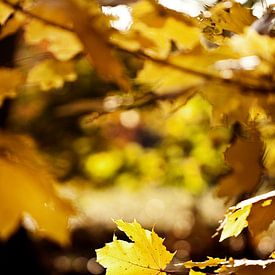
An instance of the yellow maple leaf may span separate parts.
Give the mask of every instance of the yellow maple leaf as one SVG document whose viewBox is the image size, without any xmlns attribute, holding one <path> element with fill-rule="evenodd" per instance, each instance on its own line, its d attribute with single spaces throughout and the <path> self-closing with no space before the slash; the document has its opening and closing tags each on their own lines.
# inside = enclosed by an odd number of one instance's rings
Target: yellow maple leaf
<svg viewBox="0 0 275 275">
<path fill-rule="evenodd" d="M 83 50 L 83 47 L 77 36 L 73 33 L 59 28 L 48 25 L 42 22 L 35 19 L 33 19 L 25 26 L 25 34 L 24 34 L 26 42 L 31 45 L 39 45 L 47 50 L 53 54 L 58 60 L 63 61 L 68 61 Z"/>
<path fill-rule="evenodd" d="M 24 78 L 25 78 L 21 72 L 19 70 L 15 69 L 4 68 L 0 68 L 0 107 L 2 104 L 4 99 L 8 97 L 11 98 L 15 97 L 17 94 L 18 89 L 24 82 Z"/>
<path fill-rule="evenodd" d="M 105 267 L 107 268 L 107 275 L 115 275 L 119 274 L 136 275 L 140 274 L 155 275 L 166 274 L 165 270 L 166 266 L 172 259 L 174 255 L 166 250 L 166 249 L 163 245 L 163 239 L 158 236 L 154 231 L 151 232 L 142 228 L 140 224 L 135 221 L 131 223 L 127 223 L 122 220 L 117 220 L 115 222 L 120 230 L 124 231 L 133 243 L 119 240 L 114 236 L 113 242 L 106 244 L 103 248 L 96 250 L 97 256 L 97 261 Z"/>
<path fill-rule="evenodd" d="M 29 71 L 27 79 L 27 83 L 31 85 L 39 85 L 42 90 L 47 91 L 47 90 L 61 88 L 64 84 L 65 81 L 72 81 L 76 80 L 77 76 L 74 70 L 74 64 L 70 62 L 61 62 L 54 60 L 51 59 L 43 61 L 35 66 Z"/>
<path fill-rule="evenodd" d="M 33 143 L 29 138 L 21 136 L 0 133 L 0 146 L 1 150 L 0 165 L 0 239 L 6 239 L 15 231 L 22 220 L 25 221 L 26 226 L 40 236 L 44 236 L 64 244 L 69 242 L 68 219 L 74 212 L 70 203 L 61 199 L 56 192 L 54 186 L 55 181 L 48 172 L 47 166 L 37 152 Z M 27 215 L 28 219 L 24 219 Z"/>
</svg>

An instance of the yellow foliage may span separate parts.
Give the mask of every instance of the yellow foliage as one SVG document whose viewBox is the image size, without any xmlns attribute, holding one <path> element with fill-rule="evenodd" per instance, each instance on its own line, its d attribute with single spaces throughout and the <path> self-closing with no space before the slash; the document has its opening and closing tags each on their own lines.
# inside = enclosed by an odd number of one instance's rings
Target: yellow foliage
<svg viewBox="0 0 275 275">
<path fill-rule="evenodd" d="M 209 10 L 211 17 L 209 18 L 205 18 L 206 22 L 206 25 L 210 26 L 210 27 L 214 25 L 216 30 L 220 33 L 224 30 L 231 31 L 238 34 L 243 32 L 244 28 L 251 25 L 256 18 L 252 14 L 252 10 L 244 7 L 241 4 L 234 1 L 225 1 L 216 5 Z"/>
<path fill-rule="evenodd" d="M 229 237 L 233 236 L 237 237 L 242 231 L 244 228 L 248 226 L 247 217 L 249 216 L 251 208 L 251 205 L 248 205 L 244 207 L 235 211 L 236 212 L 230 212 L 227 214 L 225 216 L 224 224 L 220 239 L 220 242 Z"/>
<path fill-rule="evenodd" d="M 97 261 L 105 267 L 107 268 L 107 275 L 115 275 L 119 274 L 132 275 L 141 275 L 145 274 L 149 275 L 166 274 L 165 270 L 166 266 L 173 258 L 173 254 L 167 251 L 163 244 L 163 240 L 153 231 L 144 230 L 135 220 L 133 223 L 127 223 L 121 220 L 114 221 L 120 230 L 124 231 L 133 243 L 119 240 L 114 236 L 113 242 L 106 244 L 103 248 L 96 250 L 97 256 Z"/>
<path fill-rule="evenodd" d="M 76 80 L 77 75 L 74 69 L 74 64 L 71 62 L 60 62 L 52 59 L 48 59 L 40 63 L 35 66 L 28 72 L 27 83 L 31 85 L 37 85 L 44 91 L 48 91 L 46 90 L 61 88 L 64 84 L 65 81 L 72 81 Z"/>
<path fill-rule="evenodd" d="M 20 71 L 16 69 L 0 68 L 0 108 L 4 99 L 7 97 L 12 98 L 16 96 L 18 88 L 24 83 L 24 76 Z"/>
<path fill-rule="evenodd" d="M 145 61 L 144 67 L 139 72 L 137 76 L 136 81 L 141 84 L 149 85 L 151 89 L 155 92 L 160 93 L 180 91 L 182 89 L 192 87 L 203 83 L 203 81 L 200 77 L 188 74 L 178 70 L 172 68 L 168 66 L 161 65 L 151 61 Z M 187 97 L 191 95 L 187 93 Z"/>
<path fill-rule="evenodd" d="M 32 218 L 25 221 L 25 225 L 39 235 L 55 240 L 63 244 L 68 243 L 69 239 L 68 224 L 69 216 L 74 213 L 70 204 L 59 197 L 56 192 L 54 186 L 54 181 L 48 172 L 48 168 L 36 150 L 31 140 L 25 137 L 9 135 L 1 133 L 0 138 L 1 155 L 0 160 L 0 198 L 1 202 L 0 209 L 0 238 L 7 239 L 17 228 L 20 222 L 27 216 Z"/>
<path fill-rule="evenodd" d="M 169 13 L 165 16 L 161 16 L 160 13 L 150 1 L 144 0 L 143 1 L 139 1 L 132 6 L 133 23 L 129 31 L 126 32 L 121 35 L 114 35 L 113 39 L 116 44 L 121 45 L 127 48 L 138 50 L 140 49 L 149 55 L 156 57 L 163 58 L 167 57 L 172 48 L 172 40 L 178 50 L 183 50 L 188 51 L 195 47 L 199 42 L 200 29 L 197 27 L 188 25 L 184 22 L 173 17 L 169 17 Z"/>
<path fill-rule="evenodd" d="M 222 230 L 220 241 L 221 241 L 231 236 L 238 236 L 244 228 L 248 226 L 248 228 L 252 235 L 257 236 L 264 231 L 267 230 L 271 223 L 274 221 L 275 205 L 274 201 L 275 191 L 271 191 L 262 195 L 256 196 L 246 200 L 239 202 L 235 207 L 231 207 L 225 215 L 225 217 L 219 229 L 217 230 Z"/>
<path fill-rule="evenodd" d="M 25 26 L 25 39 L 28 44 L 33 45 L 39 45 L 46 50 L 50 51 L 58 60 L 63 61 L 68 61 L 83 50 L 82 44 L 74 33 L 55 27 L 46 24 L 34 19 L 33 19 Z"/>
<path fill-rule="evenodd" d="M 0 25 L 3 25 L 11 14 L 13 13 L 13 9 L 8 6 L 5 4 L 1 2 L 0 3 Z"/>
</svg>

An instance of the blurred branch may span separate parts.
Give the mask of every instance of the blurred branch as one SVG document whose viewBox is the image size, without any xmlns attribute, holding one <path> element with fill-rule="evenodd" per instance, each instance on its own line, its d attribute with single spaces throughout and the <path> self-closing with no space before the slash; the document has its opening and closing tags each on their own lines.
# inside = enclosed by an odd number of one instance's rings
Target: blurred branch
<svg viewBox="0 0 275 275">
<path fill-rule="evenodd" d="M 67 116 L 74 116 L 92 112 L 91 116 L 88 120 L 87 123 L 91 122 L 100 117 L 111 113 L 146 107 L 154 104 L 158 101 L 172 100 L 184 96 L 185 98 L 183 105 L 202 85 L 203 84 L 196 85 L 182 89 L 173 92 L 162 94 L 156 94 L 152 92 L 143 95 L 139 97 L 133 99 L 133 103 L 131 104 L 123 103 L 118 107 L 111 111 L 105 110 L 103 104 L 104 98 L 100 99 L 92 100 L 82 100 L 61 106 L 55 109 L 55 114 L 60 117 Z"/>
<path fill-rule="evenodd" d="M 106 41 L 110 46 L 118 50 L 122 51 L 138 58 L 152 61 L 156 63 L 164 66 L 168 66 L 172 68 L 182 72 L 200 77 L 206 80 L 206 81 L 210 81 L 222 84 L 236 86 L 240 88 L 245 92 L 250 91 L 258 93 L 270 93 L 275 92 L 275 83 L 270 81 L 261 81 L 258 85 L 253 85 L 245 82 L 239 79 L 226 79 L 210 73 L 198 71 L 190 68 L 181 66 L 171 63 L 169 59 L 162 59 L 150 56 L 145 53 L 141 51 L 132 50 L 124 48 L 113 43 L 109 41 Z M 21 6 L 19 4 L 15 4 L 11 3 L 7 0 L 0 0 L 4 3 L 8 5 L 14 9 L 30 17 L 34 18 L 52 26 L 71 32 L 74 32 L 74 29 L 60 24 L 39 16 L 39 15 L 35 14 L 30 11 L 26 10 Z"/>
</svg>

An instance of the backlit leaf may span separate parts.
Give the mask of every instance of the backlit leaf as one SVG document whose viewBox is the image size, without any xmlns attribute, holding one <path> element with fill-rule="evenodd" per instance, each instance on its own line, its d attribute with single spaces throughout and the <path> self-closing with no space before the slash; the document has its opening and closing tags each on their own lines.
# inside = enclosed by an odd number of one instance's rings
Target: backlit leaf
<svg viewBox="0 0 275 275">
<path fill-rule="evenodd" d="M 114 52 L 108 44 L 108 30 L 105 23 L 106 19 L 102 12 L 100 10 L 96 1 L 92 1 L 88 2 L 84 1 L 68 1 L 60 0 L 56 6 L 54 1 L 39 1 L 40 8 L 54 12 L 56 14 L 60 10 L 65 18 L 67 18 L 72 22 L 75 33 L 70 35 L 76 35 L 81 42 L 81 48 L 78 52 L 83 49 L 86 53 L 90 62 L 101 76 L 107 80 L 115 82 L 122 88 L 126 90 L 130 90 L 130 83 L 128 78 L 125 73 L 124 67 L 121 61 L 116 57 Z M 61 40 L 68 45 L 68 41 L 65 40 Z M 68 58 L 59 58 L 61 60 L 68 60 Z M 58 48 L 61 50 L 59 56 L 62 52 L 62 49 Z"/>
<path fill-rule="evenodd" d="M 201 269 L 205 269 L 207 267 L 217 266 L 226 262 L 226 259 L 222 259 L 218 258 L 208 257 L 208 260 L 202 262 L 198 262 L 188 261 L 184 263 L 184 267 L 189 268 L 197 267 Z"/>
<path fill-rule="evenodd" d="M 13 9 L 8 6 L 5 4 L 1 2 L 0 3 L 0 25 L 3 25 L 11 14 L 13 13 Z"/>
<path fill-rule="evenodd" d="M 189 51 L 194 47 L 199 44 L 199 40 L 200 28 L 190 25 L 189 25 L 175 17 L 169 16 L 169 11 L 164 17 L 150 1 L 144 0 L 143 1 L 139 1 L 131 6 L 132 8 L 133 23 L 130 29 L 122 35 L 114 35 L 113 38 L 116 44 L 124 46 L 127 48 L 138 50 L 142 50 L 146 53 L 155 57 L 164 58 L 169 54 L 172 48 L 172 43 L 179 50 Z M 143 43 L 145 40 L 152 42 L 147 44 Z M 128 41 L 132 39 L 133 45 Z M 136 35 L 140 39 L 135 39 Z"/>
<path fill-rule="evenodd" d="M 243 208 L 237 210 L 233 212 L 229 212 L 229 213 L 225 215 L 224 225 L 220 239 L 220 242 L 229 237 L 233 236 L 237 237 L 242 231 L 244 228 L 248 226 L 247 218 L 250 213 L 251 207 L 251 205 L 248 205 Z"/>
<path fill-rule="evenodd" d="M 71 206 L 68 202 L 61 199 L 57 194 L 54 187 L 54 180 L 48 172 L 47 166 L 36 150 L 31 140 L 25 137 L 5 134 L 1 132 L 0 137 L 0 192 L 0 198 L 1 202 L 0 209 L 0 238 L 7 239 L 17 228 L 22 219 L 25 225 L 40 236 L 44 236 L 64 244 L 69 241 L 68 222 L 69 216 L 74 213 Z M 29 219 L 25 220 L 27 214 Z"/>
<path fill-rule="evenodd" d="M 65 81 L 75 81 L 77 76 L 75 72 L 73 63 L 69 62 L 61 62 L 49 59 L 40 63 L 35 66 L 29 71 L 27 79 L 27 83 L 31 85 L 36 85 L 40 86 L 41 90 L 47 90 L 60 88 L 63 86 Z"/>
<path fill-rule="evenodd" d="M 254 22 L 256 18 L 252 14 L 252 10 L 247 8 L 243 6 L 239 3 L 232 1 L 224 1 L 212 7 L 209 11 L 209 13 L 206 13 L 207 16 L 203 18 L 203 23 L 208 27 L 205 27 L 204 32 L 207 34 L 212 33 L 213 36 L 220 34 L 222 34 L 223 30 L 230 31 L 238 34 L 242 33 L 245 27 L 250 25 Z M 212 30 L 212 32 L 209 31 Z"/>
<path fill-rule="evenodd" d="M 175 69 L 172 69 L 171 67 L 158 64 L 151 61 L 146 61 L 142 70 L 138 74 L 136 81 L 141 84 L 148 85 L 154 91 L 158 93 L 171 92 L 177 91 L 181 89 L 198 85 L 203 83 L 203 79 L 197 76 L 191 75 Z"/>
<path fill-rule="evenodd" d="M 63 61 L 68 61 L 83 50 L 82 44 L 74 33 L 55 27 L 46 24 L 34 19 L 33 19 L 25 26 L 25 39 L 28 44 L 33 45 L 38 45 L 48 51 L 52 53 L 58 60 Z"/>
<path fill-rule="evenodd" d="M 163 244 L 163 240 L 153 231 L 144 230 L 135 220 L 133 223 L 127 223 L 121 220 L 117 220 L 116 223 L 119 229 L 125 232 L 133 243 L 119 240 L 114 236 L 113 242 L 106 244 L 105 247 L 97 250 L 97 259 L 100 264 L 107 268 L 107 275 L 127 274 L 131 275 L 146 274 L 151 275 L 166 274 L 164 270 L 166 266 L 173 258 L 173 254 L 167 251 Z"/>
<path fill-rule="evenodd" d="M 219 229 L 217 230 L 222 230 L 222 234 L 220 240 L 221 241 L 231 236 L 236 236 L 240 234 L 243 229 L 247 226 L 249 230 L 253 235 L 257 235 L 263 231 L 267 230 L 269 226 L 275 218 L 275 202 L 274 204 L 275 191 L 271 191 L 271 192 L 248 199 L 241 202 L 234 207 L 231 207 L 226 214 L 224 219 Z"/>
<path fill-rule="evenodd" d="M 24 25 L 26 17 L 21 13 L 15 12 L 17 13 L 14 13 L 13 17 L 8 20 L 2 28 L 0 34 L 0 39 L 2 39 L 16 32 Z"/>
</svg>

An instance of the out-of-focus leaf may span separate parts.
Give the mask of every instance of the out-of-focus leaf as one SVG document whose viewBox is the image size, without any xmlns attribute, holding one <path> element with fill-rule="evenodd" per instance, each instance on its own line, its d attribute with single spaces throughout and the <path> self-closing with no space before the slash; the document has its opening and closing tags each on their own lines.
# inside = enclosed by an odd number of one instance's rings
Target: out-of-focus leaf
<svg viewBox="0 0 275 275">
<path fill-rule="evenodd" d="M 31 85 L 38 85 L 42 90 L 47 91 L 47 90 L 61 88 L 64 84 L 65 81 L 72 81 L 76 80 L 77 76 L 74 69 L 74 64 L 70 62 L 61 62 L 49 59 L 40 63 L 35 66 L 29 71 L 27 79 L 27 83 Z"/>
<path fill-rule="evenodd" d="M 201 269 L 205 269 L 206 267 L 210 267 L 217 266 L 226 262 L 226 259 L 222 259 L 218 258 L 208 257 L 208 260 L 202 262 L 198 262 L 188 261 L 184 263 L 184 267 L 189 268 L 197 267 Z"/>
<path fill-rule="evenodd" d="M 156 7 L 156 6 L 149 1 L 143 0 L 144 1 L 139 1 L 131 6 L 132 8 L 133 23 L 130 29 L 122 35 L 115 35 L 112 37 L 115 43 L 134 50 L 141 50 L 149 55 L 161 58 L 167 57 L 174 45 L 179 50 L 189 51 L 194 47 L 199 44 L 199 36 L 201 31 L 198 27 L 189 25 L 175 17 L 169 16 L 169 12 L 164 12 L 166 16 L 162 16 L 160 11 Z M 147 41 L 151 41 L 151 43 L 144 44 L 145 39 Z M 140 39 L 135 39 L 136 36 Z M 131 39 L 132 43 L 129 42 Z"/>
<path fill-rule="evenodd" d="M 74 212 L 70 203 L 61 199 L 57 194 L 54 187 L 54 181 L 48 172 L 47 166 L 36 150 L 32 141 L 25 137 L 5 134 L 1 132 L 0 137 L 0 198 L 1 202 L 0 209 L 0 237 L 6 239 L 15 231 L 26 213 L 30 218 L 25 223 L 25 225 L 39 235 L 44 236 L 57 241 L 63 244 L 67 243 L 69 239 L 68 224 L 68 219 Z"/>
<path fill-rule="evenodd" d="M 107 275 L 128 274 L 147 274 L 149 275 L 166 274 L 164 270 L 166 266 L 173 258 L 173 254 L 167 251 L 163 244 L 163 240 L 153 231 L 144 230 L 135 220 L 133 223 L 127 223 L 121 220 L 117 220 L 116 223 L 119 229 L 125 232 L 128 237 L 134 242 L 132 243 L 119 240 L 114 236 L 113 242 L 107 244 L 102 248 L 97 250 L 97 261 L 105 267 L 107 268 Z"/>
<path fill-rule="evenodd" d="M 5 4 L 1 2 L 0 3 L 0 25 L 3 25 L 12 13 L 14 12 L 12 8 L 11 8 Z"/>
<path fill-rule="evenodd" d="M 202 20 L 201 22 L 205 36 L 211 41 L 218 43 L 222 41 L 218 36 L 224 36 L 224 31 L 230 31 L 239 34 L 243 32 L 245 27 L 249 26 L 257 19 L 252 14 L 252 10 L 247 8 L 243 6 L 239 3 L 232 1 L 224 1 L 214 6 L 207 12 L 202 16 Z"/>
<path fill-rule="evenodd" d="M 222 234 L 220 240 L 221 241 L 231 236 L 236 236 L 240 234 L 243 228 L 247 226 L 249 230 L 253 235 L 257 235 L 263 231 L 267 230 L 269 226 L 275 218 L 275 202 L 274 204 L 275 191 L 273 191 L 268 193 L 254 197 L 250 199 L 242 201 L 234 207 L 229 208 L 221 225 L 217 230 L 222 230 Z"/>
<path fill-rule="evenodd" d="M 255 55 L 257 56 L 264 61 L 270 62 L 270 63 L 274 62 L 275 48 L 275 43 L 274 39 L 266 35 L 262 35 L 258 34 L 254 29 L 248 28 L 243 35 L 237 35 L 232 37 L 228 43 L 232 48 L 235 51 L 240 53 L 241 55 L 246 56 L 251 56 Z"/>
<path fill-rule="evenodd" d="M 216 258 L 211 258 L 210 264 L 208 266 L 207 263 L 209 261 L 203 262 L 194 263 L 193 267 L 204 269 L 208 267 L 216 267 L 215 274 L 224 275 L 230 274 L 243 275 L 250 275 L 254 274 L 267 275 L 272 275 L 275 270 L 275 260 L 270 259 L 268 260 L 251 260 L 243 259 L 237 260 L 230 258 L 229 260 Z M 191 269 L 189 274 L 197 274 L 201 275 L 205 274 L 209 274 L 208 272 L 194 271 Z M 183 265 L 187 268 L 192 268 L 191 264 L 187 266 Z"/>
<path fill-rule="evenodd" d="M 40 1 L 41 8 L 52 10 L 56 13 L 59 10 L 70 19 L 73 25 L 73 29 L 81 42 L 90 62 L 101 76 L 107 80 L 116 82 L 119 86 L 125 90 L 130 90 L 130 82 L 125 72 L 125 69 L 121 61 L 116 57 L 114 52 L 108 44 L 109 30 L 105 23 L 107 19 L 100 9 L 96 1 L 90 1 L 90 2 L 78 0 L 72 1 L 60 0 L 57 6 L 55 6 L 54 1 Z M 94 10 L 97 14 L 92 14 Z"/>
<path fill-rule="evenodd" d="M 151 61 L 146 61 L 142 70 L 138 74 L 136 80 L 139 83 L 148 85 L 153 91 L 158 93 L 171 92 L 179 91 L 179 90 L 197 85 L 203 84 L 203 79 L 200 77 L 188 74 L 178 70 L 170 68 L 171 67 L 158 64 Z"/>
<path fill-rule="evenodd" d="M 4 99 L 8 97 L 8 98 L 12 98 L 16 96 L 18 88 L 24 83 L 24 78 L 25 78 L 21 72 L 19 70 L 15 69 L 3 68 L 4 67 L 0 68 L 0 107 L 2 104 Z"/>
<path fill-rule="evenodd" d="M 274 259 L 275 259 L 275 252 L 273 252 L 270 257 Z"/>
<path fill-rule="evenodd" d="M 78 38 L 74 33 L 55 27 L 45 24 L 40 21 L 33 19 L 25 26 L 25 39 L 28 44 L 33 45 L 38 45 L 42 47 L 46 50 L 52 53 L 58 60 L 63 61 L 68 61 L 83 50 L 82 45 Z"/>
<path fill-rule="evenodd" d="M 218 196 L 226 196 L 230 198 L 247 193 L 249 193 L 254 190 L 259 183 L 260 178 L 262 171 L 262 167 L 260 162 L 262 157 L 263 151 L 263 143 L 260 138 L 258 133 L 256 132 L 251 134 L 251 138 L 243 138 L 239 137 L 227 150 L 225 153 L 225 160 L 230 167 L 232 168 L 232 172 L 222 178 L 218 186 L 218 190 L 217 192 Z"/>
<path fill-rule="evenodd" d="M 26 16 L 21 13 L 16 12 L 11 19 L 8 20 L 2 28 L 0 34 L 0 39 L 2 39 L 16 32 L 22 27 L 25 22 Z"/>
</svg>

